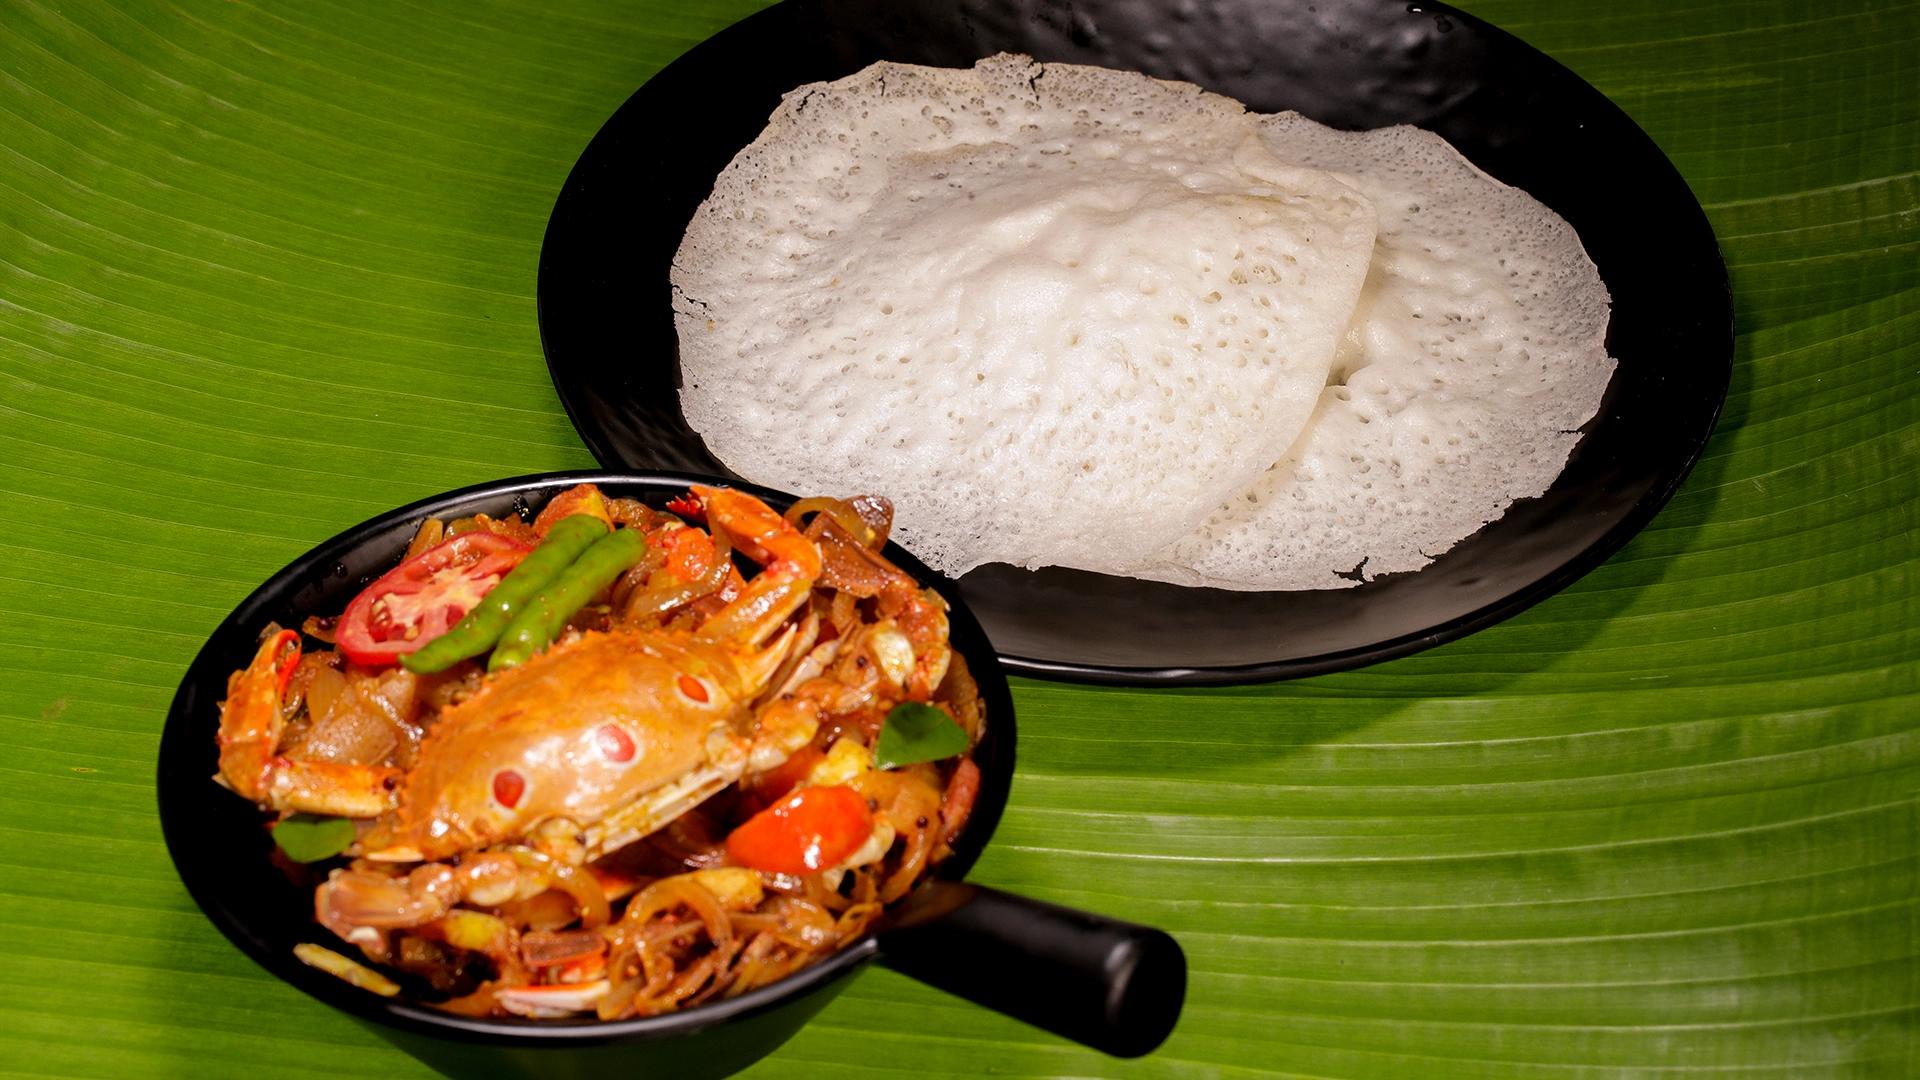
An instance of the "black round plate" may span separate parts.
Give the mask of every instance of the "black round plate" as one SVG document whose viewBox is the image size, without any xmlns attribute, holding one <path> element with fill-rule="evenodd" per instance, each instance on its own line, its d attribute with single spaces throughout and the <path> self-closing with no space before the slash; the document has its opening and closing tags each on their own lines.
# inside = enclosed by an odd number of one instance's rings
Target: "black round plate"
<svg viewBox="0 0 1920 1080">
<path fill-rule="evenodd" d="M 836 991 L 830 986 L 878 952 L 870 937 L 784 979 L 739 996 L 672 1013 L 623 1021 L 482 1019 L 452 1015 L 402 998 L 380 998 L 296 961 L 291 948 L 304 941 L 337 948 L 340 943 L 313 921 L 312 883 L 297 882 L 270 862 L 271 843 L 260 813 L 213 781 L 218 768 L 217 727 L 230 673 L 249 664 L 268 621 L 296 628 L 308 614 L 337 614 L 366 584 L 398 563 L 418 524 L 429 515 L 447 519 L 481 513 L 501 517 L 535 507 L 577 483 L 592 482 L 611 495 L 636 498 L 658 508 L 702 476 L 584 472 L 540 474 L 476 485 L 401 507 L 347 530 L 306 553 L 262 584 L 216 628 L 184 676 L 165 721 L 159 750 L 156 786 L 160 820 L 170 856 L 190 894 L 223 933 L 262 967 L 306 993 L 367 1022 L 429 1061 L 443 1061 L 461 1044 L 475 1048 L 454 1075 L 606 1076 L 612 1068 L 687 1077 L 721 1075 L 743 1067 L 786 1039 Z M 1011 695 L 985 635 L 951 584 L 897 547 L 885 552 L 903 570 L 941 591 L 950 604 L 951 643 L 969 662 L 990 719 L 973 756 L 982 773 L 974 814 L 935 874 L 956 881 L 969 870 L 996 827 L 1011 787 L 1016 739 Z M 791 496 L 739 484 L 776 507 L 789 506 Z"/>
<path fill-rule="evenodd" d="M 1346 130 L 1411 123 L 1441 134 L 1484 171 L 1541 199 L 1575 226 L 1614 297 L 1608 349 L 1620 361 L 1606 400 L 1556 483 L 1417 572 L 1384 576 L 1349 590 L 1245 594 L 1165 585 L 1054 568 L 1031 572 L 994 564 L 965 574 L 959 586 L 1009 667 L 1028 674 L 1113 683 L 1231 683 L 1307 675 L 1373 663 L 1463 636 L 1523 610 L 1599 564 L 1649 521 L 1688 473 L 1713 427 L 1731 375 L 1732 320 L 1725 270 L 1707 219 L 1670 162 L 1625 114 L 1571 72 L 1503 31 L 1443 5 L 1388 0 L 788 0 L 738 23 L 682 56 L 634 94 L 603 127 L 576 164 L 554 209 L 539 261 L 539 323 L 552 377 L 571 418 L 596 457 L 607 466 L 680 468 L 728 474 L 679 414 L 677 351 L 667 271 L 687 221 L 727 161 L 758 134 L 783 93 L 806 82 L 843 77 L 878 59 L 956 67 L 1004 50 L 1194 82 L 1264 112 L 1292 109 Z"/>
</svg>

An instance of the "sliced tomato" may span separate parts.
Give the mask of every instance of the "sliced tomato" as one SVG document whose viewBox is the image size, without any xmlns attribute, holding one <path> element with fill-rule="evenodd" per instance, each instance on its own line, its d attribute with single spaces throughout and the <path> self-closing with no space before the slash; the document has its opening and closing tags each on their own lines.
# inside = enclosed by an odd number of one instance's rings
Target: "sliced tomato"
<svg viewBox="0 0 1920 1080">
<path fill-rule="evenodd" d="M 846 786 L 813 786 L 800 788 L 746 821 L 729 835 L 725 845 L 730 859 L 738 865 L 773 873 L 808 874 L 835 866 L 856 853 L 873 832 L 873 816 L 864 797 Z"/>
<path fill-rule="evenodd" d="M 336 645 L 354 663 L 378 667 L 397 662 L 401 656 L 419 649 L 457 624 L 531 549 L 527 544 L 487 531 L 462 533 L 405 561 L 369 585 L 348 606 L 336 626 Z"/>
</svg>

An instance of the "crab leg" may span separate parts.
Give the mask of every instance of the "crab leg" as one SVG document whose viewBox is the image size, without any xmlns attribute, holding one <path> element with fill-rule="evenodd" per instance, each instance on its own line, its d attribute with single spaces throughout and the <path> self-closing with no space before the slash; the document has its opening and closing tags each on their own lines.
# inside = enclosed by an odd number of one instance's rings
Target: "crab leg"
<svg viewBox="0 0 1920 1080">
<path fill-rule="evenodd" d="M 362 942 L 366 932 L 422 926 L 447 916 L 462 901 L 492 907 L 514 900 L 527 900 L 551 888 L 564 892 L 574 900 L 583 928 L 592 929 L 605 924 L 611 916 L 607 900 L 596 880 L 583 870 L 522 849 L 491 851 L 468 857 L 458 864 L 424 863 L 402 877 L 364 868 L 335 869 L 315 893 L 315 919 L 348 941 Z"/>
<path fill-rule="evenodd" d="M 763 566 L 761 571 L 733 601 L 714 615 L 697 631 L 696 640 L 747 647 L 764 639 L 806 602 L 822 569 L 818 547 L 758 499 L 735 490 L 696 485 L 691 490 L 706 511 L 709 525 L 724 528 L 739 550 Z"/>
<path fill-rule="evenodd" d="M 399 771 L 390 767 L 307 761 L 276 756 L 267 764 L 265 805 L 274 809 L 350 818 L 373 818 L 387 812 L 395 805 Z"/>
</svg>

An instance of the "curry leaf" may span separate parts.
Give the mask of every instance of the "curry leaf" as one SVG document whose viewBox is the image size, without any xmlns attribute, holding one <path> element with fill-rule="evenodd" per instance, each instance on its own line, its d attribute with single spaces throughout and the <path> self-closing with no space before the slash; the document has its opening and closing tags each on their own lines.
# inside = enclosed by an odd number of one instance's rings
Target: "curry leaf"
<svg viewBox="0 0 1920 1080">
<path fill-rule="evenodd" d="M 967 734 L 950 716 L 938 708 L 920 703 L 908 702 L 897 705 L 888 713 L 875 747 L 876 766 L 883 769 L 947 758 L 965 751 L 968 745 Z"/>
<path fill-rule="evenodd" d="M 301 814 L 293 814 L 272 827 L 272 836 L 277 846 L 292 860 L 302 863 L 316 862 L 341 853 L 353 842 L 355 834 L 353 823 L 349 819 Z"/>
</svg>

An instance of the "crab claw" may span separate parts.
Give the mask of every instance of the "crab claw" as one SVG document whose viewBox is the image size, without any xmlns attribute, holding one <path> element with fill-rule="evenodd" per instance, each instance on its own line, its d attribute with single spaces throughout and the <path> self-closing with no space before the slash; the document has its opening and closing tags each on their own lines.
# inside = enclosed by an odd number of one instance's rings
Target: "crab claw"
<svg viewBox="0 0 1920 1080">
<path fill-rule="evenodd" d="M 229 680 L 228 697 L 222 702 L 218 735 L 219 771 L 217 779 L 244 798 L 265 803 L 273 784 L 277 749 L 285 725 L 283 697 L 302 655 L 299 633 L 280 629 L 261 644 L 251 664 Z"/>
<path fill-rule="evenodd" d="M 296 759 L 281 755 L 279 745 L 286 728 L 285 694 L 302 654 L 300 633 L 282 629 L 263 642 L 251 664 L 230 679 L 227 699 L 222 702 L 218 734 L 219 770 L 215 781 L 265 808 L 356 818 L 375 818 L 393 805 L 397 771 L 389 767 Z"/>
</svg>

